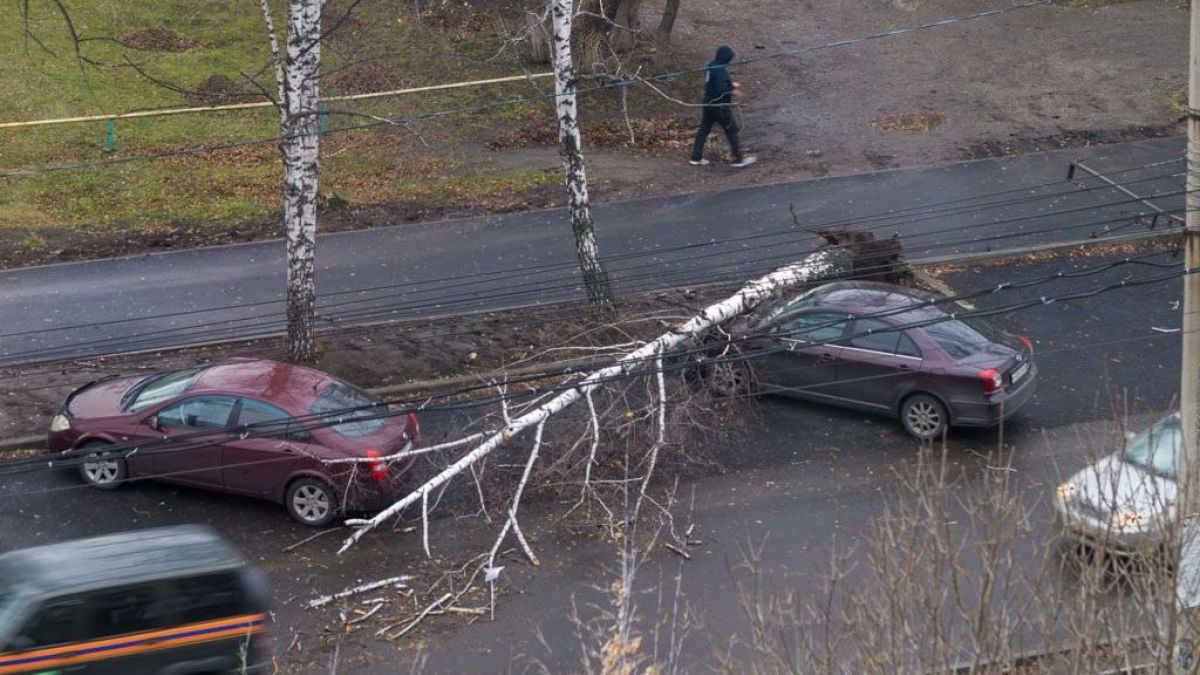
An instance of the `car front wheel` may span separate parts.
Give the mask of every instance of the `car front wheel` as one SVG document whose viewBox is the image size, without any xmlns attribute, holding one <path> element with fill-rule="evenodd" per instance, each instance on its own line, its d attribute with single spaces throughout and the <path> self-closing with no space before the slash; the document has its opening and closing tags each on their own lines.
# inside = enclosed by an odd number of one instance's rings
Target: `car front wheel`
<svg viewBox="0 0 1200 675">
<path fill-rule="evenodd" d="M 900 410 L 900 416 L 902 424 L 908 433 L 919 440 L 931 440 L 943 436 L 948 427 L 948 414 L 943 404 L 936 398 L 929 394 L 912 394 L 902 402 Z"/>
<path fill-rule="evenodd" d="M 311 478 L 299 478 L 289 485 L 285 495 L 284 505 L 291 517 L 305 525 L 313 527 L 324 527 L 331 524 L 337 514 L 337 497 L 331 488 L 324 482 Z"/>
<path fill-rule="evenodd" d="M 87 484 L 98 489 L 111 490 L 121 486 L 127 478 L 127 470 L 125 460 L 115 453 L 104 450 L 109 447 L 108 443 L 94 441 L 82 445 L 80 450 L 85 460 L 79 467 L 80 476 Z"/>
</svg>

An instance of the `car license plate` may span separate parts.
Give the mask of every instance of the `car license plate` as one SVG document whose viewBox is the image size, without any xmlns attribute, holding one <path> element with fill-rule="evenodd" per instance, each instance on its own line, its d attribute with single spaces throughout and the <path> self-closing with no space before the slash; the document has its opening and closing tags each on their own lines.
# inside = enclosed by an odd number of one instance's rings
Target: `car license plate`
<svg viewBox="0 0 1200 675">
<path fill-rule="evenodd" d="M 1021 364 L 1011 372 L 1011 381 L 1015 383 L 1026 375 L 1030 367 L 1028 362 Z"/>
</svg>

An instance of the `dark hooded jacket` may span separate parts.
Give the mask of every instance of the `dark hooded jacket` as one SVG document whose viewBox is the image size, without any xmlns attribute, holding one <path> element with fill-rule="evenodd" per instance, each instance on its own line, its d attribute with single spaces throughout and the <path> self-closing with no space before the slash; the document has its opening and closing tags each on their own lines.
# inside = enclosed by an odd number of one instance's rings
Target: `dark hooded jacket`
<svg viewBox="0 0 1200 675">
<path fill-rule="evenodd" d="M 728 46 L 720 46 L 717 50 L 714 60 L 707 65 L 704 104 L 714 105 L 727 104 L 732 102 L 733 83 L 725 67 L 735 58 L 734 50 Z"/>
</svg>

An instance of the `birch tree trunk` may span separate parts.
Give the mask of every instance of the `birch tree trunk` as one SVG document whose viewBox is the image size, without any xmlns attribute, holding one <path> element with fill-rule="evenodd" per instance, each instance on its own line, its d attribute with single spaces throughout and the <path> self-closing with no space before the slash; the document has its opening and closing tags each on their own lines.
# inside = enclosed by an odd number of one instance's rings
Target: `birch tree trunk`
<svg viewBox="0 0 1200 675">
<path fill-rule="evenodd" d="M 284 177 L 282 189 L 287 268 L 286 304 L 288 358 L 293 361 L 311 361 L 315 355 L 315 244 L 319 163 L 319 89 L 321 18 L 321 0 L 287 0 L 286 62 L 281 56 L 270 8 L 265 0 L 258 0 L 268 34 L 279 97 L 281 132 L 280 149 L 284 166 Z"/>
<path fill-rule="evenodd" d="M 571 49 L 573 18 L 572 0 L 552 0 L 552 61 L 555 74 L 555 104 L 559 127 L 559 143 L 568 194 L 568 206 L 575 238 L 576 253 L 589 301 L 606 314 L 615 314 L 615 303 L 607 273 L 599 259 L 592 216 L 590 210 L 585 166 L 581 148 L 581 135 L 577 114 L 577 95 Z"/>
</svg>

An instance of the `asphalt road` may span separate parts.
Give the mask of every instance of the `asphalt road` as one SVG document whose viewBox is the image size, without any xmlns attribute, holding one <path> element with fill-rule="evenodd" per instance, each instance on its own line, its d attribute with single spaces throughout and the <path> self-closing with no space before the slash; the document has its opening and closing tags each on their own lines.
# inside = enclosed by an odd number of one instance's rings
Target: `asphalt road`
<svg viewBox="0 0 1200 675">
<path fill-rule="evenodd" d="M 657 198 L 598 206 L 594 209 L 599 245 L 618 293 L 747 277 L 802 256 L 820 242 L 811 230 L 827 227 L 870 229 L 880 236 L 901 235 L 910 260 L 1136 232 L 1130 219 L 1153 208 L 1079 171 L 1074 184 L 1065 182 L 1069 162 L 1078 159 L 1166 209 L 1181 209 L 1183 139 L 1168 138 L 957 164 Z M 277 241 L 0 272 L 0 365 L 154 348 L 279 331 L 283 318 L 283 245 Z M 563 210 L 546 211 L 329 234 L 319 238 L 317 284 L 321 325 L 423 317 L 483 309 L 495 309 L 581 298 L 568 222 Z"/>
<path fill-rule="evenodd" d="M 192 522 L 215 526 L 269 573 L 274 587 L 276 622 L 273 632 L 285 672 L 327 672 L 335 643 L 345 671 L 394 673 L 420 649 L 428 658 L 426 672 L 523 672 L 544 663 L 552 673 L 578 668 L 580 643 L 569 617 L 573 606 L 590 617 L 608 602 L 604 591 L 618 566 L 617 548 L 597 537 L 547 524 L 562 508 L 531 509 L 524 528 L 545 563 L 535 571 L 515 556 L 507 558 L 506 585 L 495 622 L 437 619 L 399 643 L 383 642 L 364 629 L 348 634 L 328 628 L 337 623 L 335 610 L 307 611 L 299 606 L 313 596 L 381 577 L 416 571 L 425 585 L 489 547 L 495 530 L 475 518 L 441 518 L 432 523 L 435 563 L 424 562 L 416 533 L 382 532 L 340 559 L 335 554 L 340 535 L 325 536 L 286 554 L 281 550 L 312 533 L 288 521 L 276 505 L 156 484 L 137 484 L 109 494 L 81 488 L 70 476 L 34 473 L 0 480 L 0 550 L 153 525 Z M 703 623 L 688 632 L 687 657 L 693 665 L 708 660 L 712 641 L 745 629 L 730 578 L 747 542 L 761 543 L 763 560 L 775 586 L 804 594 L 818 589 L 833 546 L 864 545 L 870 522 L 896 488 L 896 469 L 914 461 L 914 446 L 892 421 L 787 400 L 764 399 L 738 438 L 717 449 L 728 470 L 681 485 L 681 501 L 694 504 L 688 517 L 701 541 L 687 562 L 658 549 L 640 569 L 637 602 L 648 627 L 660 611 L 656 593 L 681 573 L 682 597 Z M 1041 371 L 1038 397 L 1005 431 L 1005 441 L 1015 447 L 1014 474 L 1022 499 L 1036 509 L 1031 538 L 1053 534 L 1044 501 L 1055 482 L 1102 450 L 1111 409 L 1125 410 L 1141 421 L 1170 407 L 1178 391 L 1179 335 L 1168 331 L 1179 326 L 1180 282 L 1176 280 L 1150 286 L 1131 287 L 1083 300 L 1051 303 L 994 319 L 1000 326 L 1032 335 Z M 989 295 L 977 304 L 996 308 L 1021 297 L 1050 297 L 1162 273 L 1146 267 L 1121 266 L 1100 274 Z M 1046 278 L 1057 271 L 1095 265 L 1094 259 L 972 269 L 947 278 L 956 291 L 993 288 L 1005 281 Z M 990 471 L 977 456 L 997 444 L 994 431 L 955 432 L 950 447 L 953 464 L 971 477 Z M 432 436 L 455 432 L 467 419 L 430 415 L 424 425 Z"/>
</svg>

